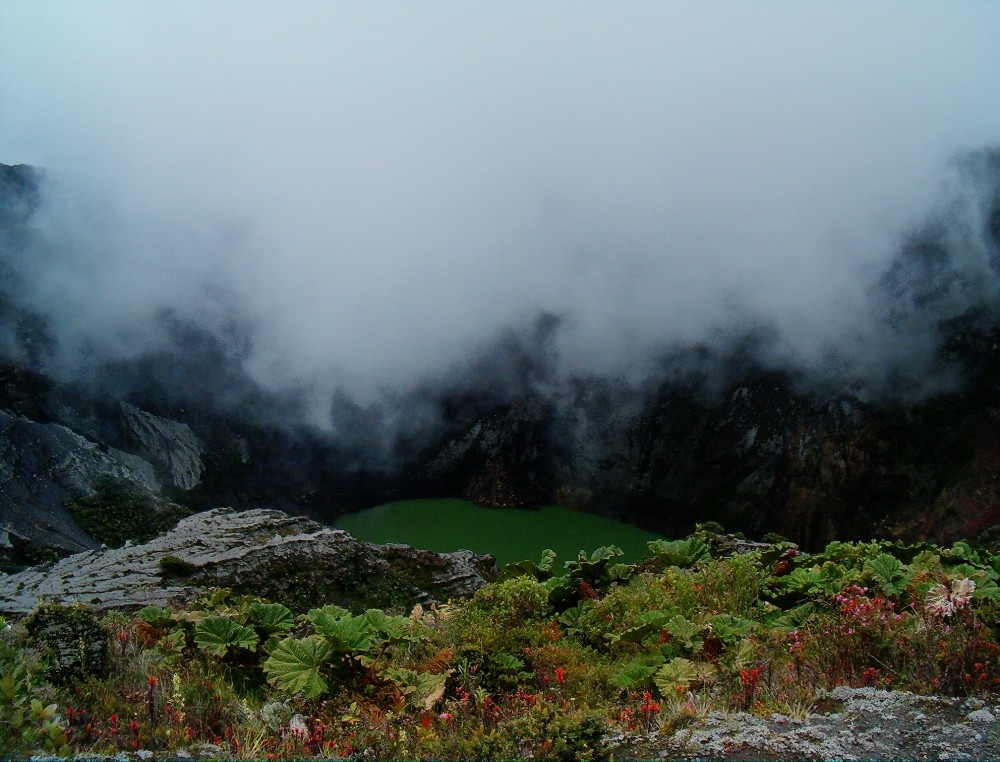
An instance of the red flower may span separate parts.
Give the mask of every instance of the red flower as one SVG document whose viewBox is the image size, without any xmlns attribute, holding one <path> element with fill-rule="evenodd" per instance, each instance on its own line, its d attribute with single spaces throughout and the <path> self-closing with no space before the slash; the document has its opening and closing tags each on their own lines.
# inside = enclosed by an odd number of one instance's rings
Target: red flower
<svg viewBox="0 0 1000 762">
<path fill-rule="evenodd" d="M 555 670 L 555 677 L 557 682 L 561 684 L 565 682 L 565 672 L 563 668 L 557 667 Z"/>
<path fill-rule="evenodd" d="M 158 684 L 158 679 L 154 676 L 148 676 L 148 684 L 150 688 L 155 688 Z"/>
</svg>

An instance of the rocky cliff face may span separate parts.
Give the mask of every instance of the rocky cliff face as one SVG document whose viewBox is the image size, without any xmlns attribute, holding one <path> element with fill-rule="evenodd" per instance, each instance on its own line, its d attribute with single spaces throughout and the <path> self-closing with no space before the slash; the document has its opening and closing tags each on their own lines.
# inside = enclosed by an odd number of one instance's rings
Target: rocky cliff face
<svg viewBox="0 0 1000 762">
<path fill-rule="evenodd" d="M 156 463 L 166 470 L 173 485 L 180 490 L 192 490 L 199 484 L 205 467 L 201 459 L 203 452 L 203 444 L 193 433 L 188 425 L 157 416 L 142 410 L 126 402 L 121 402 L 124 435 L 135 443 L 141 453 L 150 461 Z"/>
<path fill-rule="evenodd" d="M 968 537 L 995 544 L 1000 537 L 1000 423 L 994 403 L 1000 382 L 997 354 L 1000 333 L 991 328 L 965 333 L 952 349 L 960 354 L 968 380 L 961 390 L 907 405 L 876 405 L 845 394 L 831 395 L 798 391 L 792 377 L 759 371 L 710 398 L 687 386 L 669 384 L 643 396 L 601 381 L 583 386 L 544 420 L 544 438 L 537 418 L 521 418 L 508 434 L 494 430 L 516 417 L 516 410 L 538 407 L 522 403 L 476 424 L 441 448 L 443 453 L 465 452 L 467 461 L 453 473 L 468 494 L 483 504 L 495 504 L 491 490 L 477 490 L 479 472 L 497 462 L 497 455 L 486 455 L 493 443 L 518 441 L 514 433 L 532 427 L 544 445 L 527 449 L 537 478 L 521 499 L 546 491 L 548 499 L 606 513 L 674 536 L 689 532 L 697 522 L 718 521 L 731 530 L 752 534 L 779 533 L 811 550 L 835 539 L 862 539 L 879 536 L 946 542 Z M 506 463 L 516 460 L 517 452 L 507 452 Z"/>
</svg>

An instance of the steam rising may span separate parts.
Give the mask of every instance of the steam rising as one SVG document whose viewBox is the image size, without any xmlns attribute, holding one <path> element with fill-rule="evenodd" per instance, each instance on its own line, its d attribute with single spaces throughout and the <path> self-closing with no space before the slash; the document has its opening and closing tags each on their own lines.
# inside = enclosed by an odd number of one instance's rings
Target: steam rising
<svg viewBox="0 0 1000 762">
<path fill-rule="evenodd" d="M 642 376 L 665 348 L 700 343 L 718 347 L 749 331 L 769 334 L 760 361 L 798 367 L 836 381 L 860 377 L 877 390 L 902 366 L 924 375 L 933 356 L 936 319 L 995 299 L 996 285 L 983 218 L 996 181 L 971 182 L 952 157 L 1000 139 L 1000 70 L 996 50 L 997 4 L 435 3 L 105 3 L 5 3 L 0 6 L 0 161 L 45 166 L 49 180 L 33 252 L 20 263 L 23 303 L 49 317 L 59 342 L 51 369 L 73 374 L 96 359 L 137 356 L 168 341 L 160 315 L 173 314 L 225 337 L 250 374 L 269 389 L 308 388 L 319 420 L 339 389 L 363 405 L 419 384 L 432 384 L 501 346 L 504 332 L 529 333 L 541 314 L 557 317 L 546 351 L 556 373 Z M 909 235 L 943 212 L 957 220 L 959 264 L 979 285 L 953 289 L 928 318 L 902 308 L 914 283 L 880 281 Z"/>
</svg>

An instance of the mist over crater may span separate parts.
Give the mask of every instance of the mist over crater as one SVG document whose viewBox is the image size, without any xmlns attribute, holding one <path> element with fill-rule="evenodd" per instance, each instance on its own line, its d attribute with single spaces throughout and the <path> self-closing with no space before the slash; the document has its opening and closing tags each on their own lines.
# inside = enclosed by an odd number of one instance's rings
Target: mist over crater
<svg viewBox="0 0 1000 762">
<path fill-rule="evenodd" d="M 795 6 L 771 2 L 736 8 L 705 4 L 508 4 L 493 9 L 438 2 L 418 7 L 300 3 L 282 9 L 231 4 L 5 4 L 0 16 L 10 42 L 0 52 L 0 160 L 46 168 L 39 205 L 5 263 L 12 302 L 43 321 L 47 340 L 33 358 L 47 374 L 124 388 L 143 373 L 166 377 L 178 396 L 207 397 L 222 408 L 266 399 L 266 415 L 317 428 L 371 453 L 427 443 L 464 396 L 504 403 L 529 393 L 560 406 L 578 379 L 601 379 L 644 394 L 667 379 L 690 380 L 719 391 L 748 364 L 788 374 L 801 388 L 852 389 L 864 399 L 918 399 L 962 384 L 962 370 L 942 354 L 942 321 L 995 310 L 997 159 L 1000 75 L 992 37 L 1000 12 L 988 4 Z M 7 354 L 25 354 L 15 336 L 6 337 Z"/>
</svg>

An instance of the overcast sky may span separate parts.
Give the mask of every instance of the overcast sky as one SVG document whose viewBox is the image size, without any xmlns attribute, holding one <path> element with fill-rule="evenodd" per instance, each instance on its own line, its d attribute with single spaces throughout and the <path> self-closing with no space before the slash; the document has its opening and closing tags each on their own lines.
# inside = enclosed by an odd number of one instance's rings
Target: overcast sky
<svg viewBox="0 0 1000 762">
<path fill-rule="evenodd" d="M 559 346 L 566 370 L 614 371 L 668 342 L 699 340 L 748 321 L 775 324 L 787 351 L 807 357 L 858 329 L 866 288 L 890 257 L 901 236 L 939 202 L 955 152 L 1000 143 L 1000 3 L 424 2 L 5 2 L 0 3 L 0 162 L 46 166 L 53 184 L 49 205 L 38 221 L 52 245 L 31 274 L 26 297 L 52 315 L 68 348 L 87 340 L 111 352 L 136 352 L 156 341 L 147 319 L 166 306 L 212 327 L 235 305 L 256 325 L 251 370 L 268 384 L 310 384 L 323 393 L 341 384 L 358 393 L 440 372 L 507 327 L 527 325 L 541 310 L 564 316 Z"/>
</svg>

